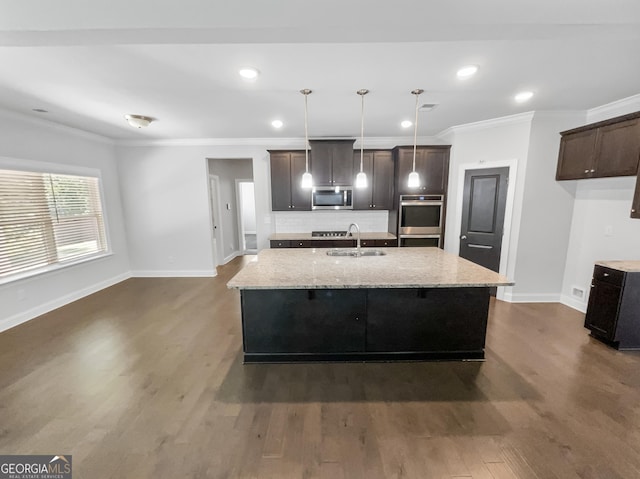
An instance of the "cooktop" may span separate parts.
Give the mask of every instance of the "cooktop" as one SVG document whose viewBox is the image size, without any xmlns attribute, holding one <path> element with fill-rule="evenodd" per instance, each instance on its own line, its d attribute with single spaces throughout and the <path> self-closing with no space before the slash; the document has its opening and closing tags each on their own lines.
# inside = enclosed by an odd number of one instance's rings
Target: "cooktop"
<svg viewBox="0 0 640 479">
<path fill-rule="evenodd" d="M 311 234 L 312 237 L 343 237 L 347 236 L 347 231 L 312 231 Z"/>
</svg>

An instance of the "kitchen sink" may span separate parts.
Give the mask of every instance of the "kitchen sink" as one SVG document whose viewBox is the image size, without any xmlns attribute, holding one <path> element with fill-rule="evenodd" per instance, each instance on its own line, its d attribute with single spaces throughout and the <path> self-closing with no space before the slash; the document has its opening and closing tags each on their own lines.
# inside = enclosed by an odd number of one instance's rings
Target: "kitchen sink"
<svg viewBox="0 0 640 479">
<path fill-rule="evenodd" d="M 350 256 L 355 257 L 359 256 L 357 249 L 353 248 L 335 248 L 327 251 L 327 255 L 332 256 Z M 376 249 L 366 248 L 361 249 L 360 256 L 383 256 L 387 254 L 384 251 Z"/>
</svg>

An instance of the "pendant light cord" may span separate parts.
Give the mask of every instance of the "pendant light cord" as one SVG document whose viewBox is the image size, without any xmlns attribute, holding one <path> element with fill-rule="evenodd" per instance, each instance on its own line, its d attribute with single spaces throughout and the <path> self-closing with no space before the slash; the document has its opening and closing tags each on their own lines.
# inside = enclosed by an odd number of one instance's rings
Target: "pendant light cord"
<svg viewBox="0 0 640 479">
<path fill-rule="evenodd" d="M 364 92 L 360 94 L 361 98 L 361 143 L 360 168 L 360 172 L 363 172 L 363 157 L 364 135 L 364 94 L 365 96 L 364 90 L 361 91 Z"/>
<path fill-rule="evenodd" d="M 418 117 L 418 101 L 420 93 L 415 93 L 416 99 L 415 112 L 414 133 L 414 137 L 413 160 L 413 167 L 412 172 L 415 172 L 416 155 L 417 143 L 417 139 Z"/>
<path fill-rule="evenodd" d="M 305 124 L 305 153 L 306 167 L 305 172 L 309 172 L 309 164 L 308 153 L 309 148 L 308 139 L 308 114 L 307 109 L 308 111 L 307 101 L 308 97 L 308 93 L 304 92 L 305 102 L 305 118 L 304 116 Z"/>
</svg>

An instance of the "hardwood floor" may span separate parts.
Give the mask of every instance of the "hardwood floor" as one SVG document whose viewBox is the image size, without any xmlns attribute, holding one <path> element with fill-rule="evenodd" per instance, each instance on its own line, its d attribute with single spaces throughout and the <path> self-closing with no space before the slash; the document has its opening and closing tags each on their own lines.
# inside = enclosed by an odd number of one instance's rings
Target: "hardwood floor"
<svg viewBox="0 0 640 479">
<path fill-rule="evenodd" d="M 610 479 L 640 477 L 640 353 L 618 352 L 590 338 L 582 326 L 583 315 L 563 305 L 491 303 L 486 362 L 258 365 L 242 365 L 239 296 L 225 284 L 245 260 L 239 258 L 220 269 L 217 278 L 131 279 L 0 334 L 0 454 L 73 454 L 74 472 L 78 478 L 384 478 L 452 478 L 499 479 L 507 478 Z"/>
</svg>

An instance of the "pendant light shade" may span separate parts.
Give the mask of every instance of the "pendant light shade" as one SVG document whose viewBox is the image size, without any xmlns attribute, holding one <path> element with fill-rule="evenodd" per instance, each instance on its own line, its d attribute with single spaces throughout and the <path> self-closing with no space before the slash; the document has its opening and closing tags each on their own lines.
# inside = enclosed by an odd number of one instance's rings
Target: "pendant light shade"
<svg viewBox="0 0 640 479">
<path fill-rule="evenodd" d="M 309 171 L 309 154 L 308 131 L 308 107 L 307 103 L 308 95 L 312 93 L 312 90 L 308 89 L 304 89 L 299 91 L 304 95 L 305 101 L 304 119 L 305 133 L 305 157 L 306 163 L 305 172 L 302 176 L 301 183 L 301 187 L 306 189 L 310 189 L 313 185 L 313 181 L 311 173 Z"/>
<path fill-rule="evenodd" d="M 407 186 L 410 188 L 415 188 L 419 187 L 421 183 L 419 175 L 416 171 L 415 167 L 416 159 L 417 139 L 418 117 L 418 102 L 420 94 L 425 91 L 421 89 L 416 89 L 410 92 L 416 97 L 415 111 L 414 134 L 413 157 L 413 162 L 412 171 L 408 177 Z"/>
<path fill-rule="evenodd" d="M 368 182 L 366 174 L 363 170 L 363 161 L 364 139 L 364 96 L 370 91 L 366 89 L 361 89 L 357 91 L 357 94 L 361 96 L 361 126 L 360 157 L 360 170 L 356 176 L 355 187 L 358 188 L 364 188 L 368 187 Z"/>
</svg>

